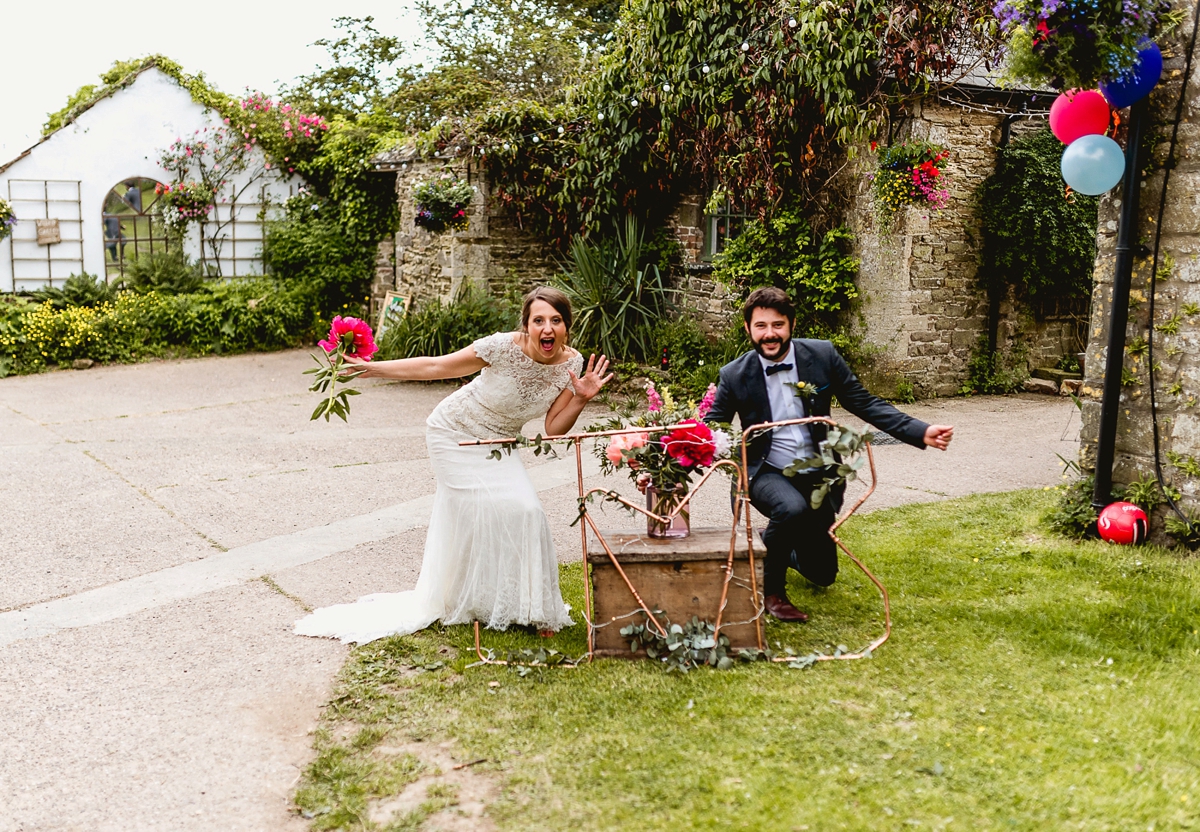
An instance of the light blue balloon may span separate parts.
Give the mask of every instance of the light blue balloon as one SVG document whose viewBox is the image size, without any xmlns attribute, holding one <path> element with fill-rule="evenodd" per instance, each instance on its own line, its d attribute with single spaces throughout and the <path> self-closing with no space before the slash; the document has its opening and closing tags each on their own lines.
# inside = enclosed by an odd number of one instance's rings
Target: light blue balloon
<svg viewBox="0 0 1200 832">
<path fill-rule="evenodd" d="M 1096 134 L 1081 137 L 1069 145 L 1064 152 L 1061 164 L 1062 177 L 1072 189 L 1084 195 L 1095 196 L 1105 193 L 1119 183 L 1124 175 L 1125 161 L 1124 154 L 1119 144 L 1109 137 Z"/>
</svg>

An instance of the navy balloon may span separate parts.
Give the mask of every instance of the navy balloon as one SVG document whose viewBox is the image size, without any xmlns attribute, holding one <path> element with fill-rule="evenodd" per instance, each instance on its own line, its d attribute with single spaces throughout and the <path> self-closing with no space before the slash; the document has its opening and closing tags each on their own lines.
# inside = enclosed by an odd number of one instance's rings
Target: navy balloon
<svg viewBox="0 0 1200 832">
<path fill-rule="evenodd" d="M 1100 88 L 1105 97 L 1114 108 L 1121 109 L 1131 105 L 1149 94 L 1161 78 L 1163 67 L 1162 53 L 1157 45 L 1145 40 L 1143 48 L 1139 49 L 1137 62 L 1129 74 L 1117 80 L 1101 84 Z"/>
<path fill-rule="evenodd" d="M 1125 164 L 1124 154 L 1119 144 L 1107 136 L 1094 134 L 1079 138 L 1067 147 L 1062 157 L 1061 170 L 1063 178 L 1072 189 L 1081 194 L 1095 196 L 1106 192 L 1119 183 L 1123 176 Z"/>
</svg>

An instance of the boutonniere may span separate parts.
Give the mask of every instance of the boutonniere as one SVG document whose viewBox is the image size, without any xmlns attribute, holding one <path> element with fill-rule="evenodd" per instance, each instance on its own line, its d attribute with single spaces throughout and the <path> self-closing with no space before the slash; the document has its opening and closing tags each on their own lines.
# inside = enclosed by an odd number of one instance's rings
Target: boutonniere
<svg viewBox="0 0 1200 832">
<path fill-rule="evenodd" d="M 807 404 L 813 400 L 821 392 L 829 385 L 818 387 L 813 383 L 805 381 L 793 382 L 783 382 L 786 385 L 794 389 L 795 395 Z"/>
</svg>

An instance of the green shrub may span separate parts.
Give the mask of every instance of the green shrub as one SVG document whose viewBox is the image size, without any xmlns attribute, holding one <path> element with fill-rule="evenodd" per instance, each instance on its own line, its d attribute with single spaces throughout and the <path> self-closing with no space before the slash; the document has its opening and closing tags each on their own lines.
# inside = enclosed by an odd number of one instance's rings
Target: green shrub
<svg viewBox="0 0 1200 832">
<path fill-rule="evenodd" d="M 190 355 L 284 348 L 297 345 L 317 330 L 321 316 L 314 288 L 304 284 L 285 284 L 262 277 L 211 284 L 194 293 L 170 295 L 151 290 L 144 293 L 125 291 L 94 306 L 71 306 L 58 310 L 51 301 L 38 304 L 6 300 L 0 309 L 0 368 L 6 374 L 36 372 L 48 366 L 85 358 L 100 362 L 126 362 L 168 353 Z"/>
<path fill-rule="evenodd" d="M 327 204 L 310 196 L 300 196 L 289 200 L 285 218 L 267 224 L 263 255 L 265 269 L 273 276 L 281 280 L 311 284 L 317 292 L 322 310 L 329 312 L 340 310 L 347 304 L 360 304 L 368 292 L 374 268 L 375 248 L 364 244 L 345 229 L 339 221 L 337 213 Z"/>
<path fill-rule="evenodd" d="M 1096 529 L 1097 512 L 1092 506 L 1092 498 L 1095 485 L 1094 476 L 1077 477 L 1070 485 L 1062 486 L 1058 502 L 1046 515 L 1045 520 L 1052 530 L 1067 537 L 1079 539 L 1095 535 Z"/>
<path fill-rule="evenodd" d="M 444 305 L 438 300 L 416 305 L 398 322 L 384 331 L 379 340 L 378 360 L 425 356 L 444 355 L 466 347 L 479 338 L 499 332 L 514 331 L 518 328 L 520 307 L 513 296 L 497 297 L 468 285 L 450 304 Z"/>
<path fill-rule="evenodd" d="M 664 319 L 670 305 L 667 298 L 668 290 L 658 263 L 647 263 L 647 256 L 661 257 L 661 251 L 650 252 L 645 247 L 643 234 L 633 216 L 627 216 L 623 228 L 619 227 L 613 237 L 594 241 L 586 237 L 576 237 L 571 243 L 568 263 L 563 274 L 553 283 L 571 299 L 574 315 L 573 342 L 580 351 L 593 351 L 607 355 L 613 361 L 651 361 L 655 355 L 655 331 Z"/>
<path fill-rule="evenodd" d="M 714 278 L 735 289 L 743 299 L 756 287 L 775 286 L 788 292 L 796 306 L 795 337 L 831 339 L 840 332 L 844 317 L 858 296 L 856 284 L 859 262 L 845 252 L 853 236 L 845 227 L 835 228 L 820 236 L 815 233 L 806 219 L 795 209 L 783 209 L 766 220 L 754 220 L 746 224 L 741 234 L 730 242 L 715 263 Z M 850 340 L 843 335 L 843 345 Z"/>
<path fill-rule="evenodd" d="M 720 368 L 750 348 L 749 342 L 739 319 L 719 338 L 714 341 L 705 334 L 695 319 L 685 314 L 679 317 L 665 321 L 656 328 L 656 354 L 661 355 L 665 348 L 670 359 L 666 382 L 693 398 L 702 396 L 708 385 L 717 382 Z"/>
<path fill-rule="evenodd" d="M 987 334 L 981 336 L 969 360 L 967 368 L 967 379 L 959 390 L 962 395 L 990 395 L 1011 393 L 1018 390 L 1029 375 L 1025 360 L 1025 346 L 1020 345 L 1008 352 L 989 352 Z"/>
<path fill-rule="evenodd" d="M 190 294 L 200 291 L 204 284 L 204 274 L 200 265 L 189 260 L 181 248 L 173 248 L 166 251 L 140 254 L 130 259 L 126 266 L 123 281 L 124 287 L 143 294 L 152 291 L 168 295 Z"/>
<path fill-rule="evenodd" d="M 114 301 L 117 294 L 117 288 L 91 274 L 84 273 L 70 276 L 62 287 L 47 287 L 29 293 L 33 300 L 39 302 L 50 302 L 55 309 L 63 309 L 74 306 L 94 307 L 101 303 Z"/>
</svg>

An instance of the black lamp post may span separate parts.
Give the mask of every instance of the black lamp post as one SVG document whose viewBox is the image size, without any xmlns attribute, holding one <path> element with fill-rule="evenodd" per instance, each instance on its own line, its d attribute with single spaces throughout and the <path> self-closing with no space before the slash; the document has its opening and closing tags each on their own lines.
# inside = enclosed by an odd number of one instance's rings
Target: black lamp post
<svg viewBox="0 0 1200 832">
<path fill-rule="evenodd" d="M 1095 470 L 1095 483 L 1091 505 L 1098 510 L 1112 502 L 1112 471 L 1115 454 L 1115 444 L 1122 386 L 1122 376 L 1136 231 L 1140 196 L 1140 149 L 1146 124 L 1149 99 L 1145 96 L 1131 107 L 1125 158 L 1123 197 L 1117 239 L 1112 302 L 1110 312 L 1108 339 Z"/>
</svg>

